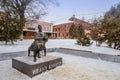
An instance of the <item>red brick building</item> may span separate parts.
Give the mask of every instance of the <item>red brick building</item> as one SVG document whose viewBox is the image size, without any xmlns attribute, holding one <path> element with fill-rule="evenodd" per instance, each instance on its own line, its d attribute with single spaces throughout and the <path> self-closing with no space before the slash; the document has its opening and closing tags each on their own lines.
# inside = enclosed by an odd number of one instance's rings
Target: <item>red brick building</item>
<svg viewBox="0 0 120 80">
<path fill-rule="evenodd" d="M 90 30 L 89 32 L 88 27 L 92 26 L 91 25 L 90 23 L 84 21 L 74 17 L 73 17 L 69 19 L 68 19 L 67 23 L 65 20 L 65 24 L 63 20 L 63 23 L 60 23 L 53 26 L 53 32 L 57 33 L 56 34 L 56 36 L 54 37 L 59 38 L 70 38 L 69 34 L 69 30 L 72 24 L 74 23 L 76 25 L 80 25 L 80 23 L 83 27 L 83 29 L 84 29 L 86 34 L 90 33 Z"/>
<path fill-rule="evenodd" d="M 38 25 L 41 25 L 42 27 L 42 32 L 44 32 L 48 38 L 54 38 L 54 34 L 55 34 L 53 31 L 53 27 L 51 23 L 39 21 L 37 20 L 27 20 L 27 23 L 26 21 L 25 26 L 23 30 L 23 35 L 25 39 L 30 39 L 34 38 L 35 32 L 38 32 Z"/>
<path fill-rule="evenodd" d="M 74 23 L 72 22 L 68 23 L 67 23 L 55 25 L 53 26 L 53 30 L 56 34 L 55 37 L 58 38 L 69 38 L 70 37 L 68 33 L 69 33 L 70 26 Z"/>
</svg>

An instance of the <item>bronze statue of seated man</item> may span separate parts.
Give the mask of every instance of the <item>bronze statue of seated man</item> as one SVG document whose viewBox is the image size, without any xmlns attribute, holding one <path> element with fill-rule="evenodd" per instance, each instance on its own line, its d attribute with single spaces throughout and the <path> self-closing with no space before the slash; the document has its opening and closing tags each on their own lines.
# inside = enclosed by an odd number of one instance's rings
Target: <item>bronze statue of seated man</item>
<svg viewBox="0 0 120 80">
<path fill-rule="evenodd" d="M 48 40 L 45 35 L 41 32 L 39 32 L 35 34 L 35 38 L 33 43 L 32 43 L 28 49 L 28 56 L 30 56 L 30 51 L 33 51 L 34 55 L 34 62 L 36 62 L 36 57 L 37 55 L 39 59 L 40 57 L 40 53 L 39 52 L 43 50 L 44 50 L 44 56 L 46 56 L 46 48 L 45 44 Z"/>
</svg>

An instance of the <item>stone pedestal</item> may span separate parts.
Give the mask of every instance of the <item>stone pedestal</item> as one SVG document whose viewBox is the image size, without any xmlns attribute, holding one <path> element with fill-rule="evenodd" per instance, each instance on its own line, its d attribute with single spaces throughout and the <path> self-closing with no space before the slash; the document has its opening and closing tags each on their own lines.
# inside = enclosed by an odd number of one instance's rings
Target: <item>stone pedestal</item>
<svg viewBox="0 0 120 80">
<path fill-rule="evenodd" d="M 41 58 L 37 59 L 37 62 L 33 62 L 33 57 L 21 57 L 13 58 L 12 61 L 12 67 L 18 70 L 23 73 L 24 73 L 30 77 L 36 76 L 37 75 L 47 70 L 50 70 L 58 66 L 62 65 L 62 58 L 61 57 L 47 56 L 42 56 Z"/>
</svg>

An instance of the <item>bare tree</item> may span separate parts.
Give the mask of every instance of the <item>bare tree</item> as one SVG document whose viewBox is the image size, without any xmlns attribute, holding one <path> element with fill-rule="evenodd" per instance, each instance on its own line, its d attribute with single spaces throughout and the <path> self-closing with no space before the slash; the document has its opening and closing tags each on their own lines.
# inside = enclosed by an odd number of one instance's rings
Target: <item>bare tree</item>
<svg viewBox="0 0 120 80">
<path fill-rule="evenodd" d="M 0 0 L 0 6 L 5 10 L 6 14 L 10 16 L 11 17 L 17 17 L 17 21 L 18 19 L 20 21 L 20 25 L 17 27 L 20 27 L 21 31 L 22 30 L 25 24 L 26 17 L 33 17 L 34 15 L 34 18 L 38 18 L 42 15 L 45 15 L 46 11 L 46 10 L 48 7 L 48 5 L 52 3 L 53 4 L 58 5 L 57 1 L 53 0 Z"/>
<path fill-rule="evenodd" d="M 43 15 L 46 13 L 46 9 L 47 9 L 49 4 L 51 3 L 57 5 L 59 5 L 57 1 L 53 0 L 0 0 L 0 5 L 3 9 L 4 7 L 4 10 L 8 12 L 8 11 L 12 11 L 12 15 L 13 13 L 18 15 L 20 19 L 25 18 L 25 16 L 29 16 L 40 15 L 38 16 Z"/>
</svg>

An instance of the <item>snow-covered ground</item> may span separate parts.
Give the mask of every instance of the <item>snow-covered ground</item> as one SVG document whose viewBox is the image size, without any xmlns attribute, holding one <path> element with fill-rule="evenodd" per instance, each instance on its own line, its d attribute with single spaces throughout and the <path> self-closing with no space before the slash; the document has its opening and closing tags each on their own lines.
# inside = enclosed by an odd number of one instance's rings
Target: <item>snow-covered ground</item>
<svg viewBox="0 0 120 80">
<path fill-rule="evenodd" d="M 13 68 L 12 67 L 11 60 L 1 61 L 0 62 L 0 80 L 120 80 L 120 63 L 115 63 L 103 61 L 94 59 L 86 58 L 81 57 L 77 56 L 68 55 L 55 52 L 52 53 L 47 55 L 49 55 L 58 56 L 63 58 L 63 65 L 49 71 L 43 72 L 43 73 L 36 76 L 32 78 L 31 78 L 24 74 L 20 72 Z"/>
<path fill-rule="evenodd" d="M 96 53 L 100 53 L 114 55 L 120 55 L 120 50 L 116 50 L 108 47 L 107 46 L 106 44 L 102 44 L 102 46 L 100 47 L 96 47 L 95 42 L 90 46 L 85 47 L 87 46 L 81 46 L 76 44 L 76 40 L 74 39 L 49 39 L 47 43 L 46 42 L 46 47 L 49 48 L 58 48 L 62 47 L 63 48 L 67 48 L 81 50 L 91 51 Z M 28 48 L 33 41 L 32 39 L 30 40 L 17 41 L 15 44 L 16 45 L 3 45 L 5 44 L 0 42 L 0 53 L 14 52 L 21 51 L 27 51 Z"/>
<path fill-rule="evenodd" d="M 85 58 L 78 56 L 69 55 L 56 52 L 54 52 L 50 54 L 47 55 L 57 56 L 58 57 L 62 57 L 63 59 L 63 65 L 56 68 L 52 70 L 44 72 L 43 73 L 32 78 L 31 78 L 24 74 L 13 68 L 12 67 L 12 62 L 13 61 L 9 60 L 0 61 L 0 80 L 120 80 L 120 63 L 116 63 L 99 60 L 95 59 Z M 102 46 L 100 47 L 96 47 L 94 42 L 91 46 L 88 47 L 76 45 L 76 40 L 70 39 L 51 39 L 47 42 L 46 47 L 49 48 L 67 48 L 81 50 L 85 50 L 94 52 L 99 53 L 114 55 L 116 55 L 120 54 L 120 50 L 115 50 L 111 48 L 108 48 L 106 44 L 102 44 Z M 0 53 L 18 52 L 19 51 L 26 51 L 30 45 L 33 41 L 34 40 L 24 40 L 22 41 L 18 41 L 14 44 L 16 45 L 4 45 L 4 44 L 0 42 Z"/>
</svg>

